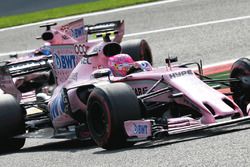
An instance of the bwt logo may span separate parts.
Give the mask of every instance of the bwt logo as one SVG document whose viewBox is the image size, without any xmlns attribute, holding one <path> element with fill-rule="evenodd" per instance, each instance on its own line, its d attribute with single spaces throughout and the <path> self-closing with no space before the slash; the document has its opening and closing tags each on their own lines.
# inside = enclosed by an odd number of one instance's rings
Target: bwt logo
<svg viewBox="0 0 250 167">
<path fill-rule="evenodd" d="M 187 75 L 193 75 L 193 74 L 191 70 L 187 70 L 187 71 L 176 72 L 171 74 L 169 74 L 170 79 L 171 79 L 184 76 Z"/>
<path fill-rule="evenodd" d="M 71 69 L 75 67 L 76 65 L 76 59 L 75 55 L 62 55 L 58 56 L 56 53 L 54 56 L 54 62 L 57 69 Z"/>
<path fill-rule="evenodd" d="M 72 34 L 73 37 L 76 38 L 80 37 L 84 35 L 84 28 L 83 27 L 79 27 L 81 28 L 73 29 L 71 30 Z"/>
<path fill-rule="evenodd" d="M 147 134 L 147 125 L 140 125 L 134 124 L 134 134 Z"/>
</svg>

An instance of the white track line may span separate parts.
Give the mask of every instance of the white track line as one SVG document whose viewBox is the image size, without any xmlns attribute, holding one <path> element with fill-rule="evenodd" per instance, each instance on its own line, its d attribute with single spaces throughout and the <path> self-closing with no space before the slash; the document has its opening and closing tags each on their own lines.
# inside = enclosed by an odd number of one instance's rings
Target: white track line
<svg viewBox="0 0 250 167">
<path fill-rule="evenodd" d="M 235 62 L 240 58 L 242 57 L 239 57 L 239 58 L 228 60 L 214 63 L 202 66 L 204 67 L 202 68 L 207 68 L 218 67 L 220 65 L 224 65 L 231 64 Z M 243 56 L 244 58 L 248 58 L 249 60 L 250 56 L 249 55 L 247 56 Z"/>
<path fill-rule="evenodd" d="M 18 51 L 14 51 L 6 53 L 0 53 L 0 57 L 3 56 L 13 55 L 18 54 L 19 55 L 20 54 L 24 54 L 29 53 L 34 51 L 36 49 L 31 49 L 33 50 L 28 50 Z"/>
<path fill-rule="evenodd" d="M 193 24 L 181 26 L 167 28 L 155 30 L 142 32 L 137 33 L 125 34 L 124 37 L 131 37 L 135 36 L 146 35 L 150 34 L 163 32 L 170 31 L 178 30 L 183 29 L 198 27 L 203 26 L 215 24 L 231 22 L 236 21 L 250 19 L 250 18 L 249 14 L 248 16 L 243 16 L 232 18 L 225 19 L 212 21 L 205 22 Z M 14 53 L 21 54 L 27 53 L 33 51 L 34 49 L 32 50 L 20 51 L 5 53 L 0 53 L 0 56 L 9 55 Z"/>
<path fill-rule="evenodd" d="M 97 12 L 84 14 L 72 16 L 61 18 L 48 20 L 40 22 L 23 25 L 12 27 L 0 29 L 0 32 L 8 30 L 10 30 L 27 27 L 31 26 L 44 24 L 50 22 L 56 22 L 68 20 L 73 19 L 78 19 L 78 18 L 94 16 L 106 14 L 112 13 L 119 12 L 123 11 L 136 9 L 149 7 L 158 5 L 162 5 L 163 4 L 175 2 L 181 1 L 183 0 L 164 0 L 160 1 L 148 3 L 137 5 L 125 7 L 120 8 L 116 9 L 109 10 Z"/>
<path fill-rule="evenodd" d="M 126 34 L 125 37 L 129 37 L 143 35 L 151 34 L 156 33 L 164 32 L 168 31 L 172 31 L 177 30 L 190 28 L 203 26 L 215 24 L 231 22 L 236 21 L 250 19 L 250 15 L 246 16 L 243 16 L 232 18 L 225 19 L 212 21 L 205 22 L 194 24 L 187 25 L 174 27 L 167 28 L 155 30 L 142 32 L 136 33 Z"/>
</svg>

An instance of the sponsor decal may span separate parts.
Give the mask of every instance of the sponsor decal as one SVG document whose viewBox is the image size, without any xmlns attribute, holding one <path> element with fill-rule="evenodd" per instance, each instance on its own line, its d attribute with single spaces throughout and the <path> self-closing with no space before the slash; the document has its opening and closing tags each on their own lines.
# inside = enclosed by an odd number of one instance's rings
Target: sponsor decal
<svg viewBox="0 0 250 167">
<path fill-rule="evenodd" d="M 90 62 L 90 58 L 82 58 L 81 60 L 81 64 L 89 64 L 89 65 L 93 63 Z"/>
<path fill-rule="evenodd" d="M 147 135 L 147 130 L 148 132 L 147 127 L 148 129 L 147 125 L 143 124 L 142 125 L 140 124 L 134 124 L 134 134 L 141 135 L 142 134 Z"/>
<path fill-rule="evenodd" d="M 62 35 L 62 39 L 64 40 L 68 40 L 70 38 L 66 35 Z"/>
<path fill-rule="evenodd" d="M 66 32 L 69 30 L 69 25 L 68 24 L 66 25 L 61 26 L 60 30 Z"/>
<path fill-rule="evenodd" d="M 95 70 L 105 68 L 103 65 L 96 65 L 98 66 L 93 66 L 93 70 Z"/>
<path fill-rule="evenodd" d="M 128 121 L 125 121 L 124 124 L 125 130 L 128 136 L 131 137 L 135 137 L 135 136 L 139 138 L 147 138 L 145 137 L 151 136 L 152 132 L 151 126 L 152 126 L 151 120 L 132 120 Z"/>
<path fill-rule="evenodd" d="M 148 87 L 139 87 L 137 88 L 132 88 L 137 96 L 140 95 L 144 94 L 148 91 Z"/>
<path fill-rule="evenodd" d="M 54 99 L 50 108 L 50 113 L 52 120 L 56 118 L 61 115 L 64 111 L 64 107 L 63 96 L 62 94 L 59 96 L 58 96 Z"/>
<path fill-rule="evenodd" d="M 87 35 L 85 30 L 83 21 L 84 20 L 80 19 L 69 23 L 65 25 L 63 25 L 59 27 L 57 27 L 57 31 L 58 30 L 62 32 L 68 36 L 73 38 L 77 40 L 78 41 L 86 41 L 86 35 Z"/>
<path fill-rule="evenodd" d="M 193 75 L 192 70 L 188 70 L 186 71 L 176 72 L 169 74 L 169 78 L 172 79 L 184 76 L 189 75 Z"/>
<path fill-rule="evenodd" d="M 76 44 L 75 46 L 74 44 L 75 53 L 78 55 L 85 55 L 87 51 L 87 47 L 83 44 Z"/>
<path fill-rule="evenodd" d="M 84 31 L 84 27 L 83 26 L 78 28 L 72 29 L 71 28 L 72 37 L 77 38 L 78 38 L 84 35 L 85 34 Z"/>
<path fill-rule="evenodd" d="M 65 92 L 63 91 L 60 95 L 55 98 L 52 103 L 50 109 L 50 113 L 52 120 L 60 116 L 64 113 L 69 114 L 71 110 L 68 98 Z"/>
<path fill-rule="evenodd" d="M 62 95 L 64 106 L 64 112 L 68 114 L 72 113 L 71 112 L 70 104 L 69 101 L 66 90 L 64 88 L 63 91 L 64 91 Z"/>
<path fill-rule="evenodd" d="M 58 56 L 57 54 L 54 54 L 54 62 L 56 69 L 73 69 L 76 65 L 76 56 L 74 55 L 62 55 Z"/>
</svg>

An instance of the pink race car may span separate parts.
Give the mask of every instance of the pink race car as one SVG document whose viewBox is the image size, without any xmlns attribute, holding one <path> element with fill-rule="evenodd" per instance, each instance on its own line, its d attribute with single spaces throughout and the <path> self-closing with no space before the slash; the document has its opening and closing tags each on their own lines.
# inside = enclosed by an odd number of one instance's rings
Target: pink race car
<svg viewBox="0 0 250 167">
<path fill-rule="evenodd" d="M 79 92 L 74 92 L 72 98 L 78 98 L 79 106 L 70 117 L 77 119 L 75 121 L 69 120 L 69 115 L 64 113 L 66 110 L 63 106 L 67 107 L 66 101 L 60 101 L 68 81 L 72 83 L 72 79 L 82 78 L 87 80 L 94 79 L 90 77 L 94 71 L 107 67 L 107 58 L 117 54 L 125 53 L 129 54 L 133 60 L 146 60 L 152 64 L 151 49 L 145 40 L 136 39 L 122 42 L 124 31 L 124 21 L 116 21 L 101 23 L 94 25 L 84 25 L 83 20 L 78 20 L 67 24 L 51 28 L 54 24 L 49 24 L 41 26 L 47 28 L 40 38 L 46 42 L 44 46 L 29 54 L 22 57 L 14 57 L 9 61 L 0 62 L 0 89 L 1 94 L 0 107 L 2 111 L 0 115 L 1 123 L 0 127 L 1 139 L 0 150 L 16 150 L 21 148 L 24 144 L 26 137 L 34 137 L 34 130 L 37 137 L 64 138 L 83 138 L 89 139 L 90 137 L 88 130 L 81 130 L 87 127 L 85 118 L 86 110 L 79 111 L 84 106 L 77 96 Z M 37 108 L 43 112 L 33 114 L 27 113 L 30 108 Z M 102 38 L 102 40 L 89 40 L 90 35 L 96 38 Z M 75 126 L 74 131 L 67 131 L 70 126 Z M 41 131 L 48 131 L 45 136 L 38 133 Z M 79 71 L 79 76 L 77 71 L 80 65 L 85 67 Z M 64 116 L 64 123 L 59 121 Z M 59 112 L 62 117 L 54 114 Z M 51 134 L 51 128 L 55 133 Z"/>
<path fill-rule="evenodd" d="M 152 68 L 152 59 L 150 49 L 146 42 L 132 42 L 128 45 L 122 44 L 121 40 L 123 33 L 124 21 L 108 22 L 90 26 L 84 26 L 80 20 L 52 29 L 50 25 L 46 25 L 47 29 L 41 38 L 51 44 L 52 62 L 47 61 L 44 57 L 35 61 L 33 69 L 45 67 L 50 67 L 55 83 L 51 94 L 37 93 L 37 101 L 28 101 L 27 99 L 23 102 L 24 96 L 17 98 L 17 94 L 10 92 L 15 87 L 11 76 L 16 72 L 24 72 L 26 68 L 20 68 L 23 70 L 14 70 L 13 64 L 2 65 L 1 86 L 7 94 L 3 94 L 0 103 L 1 112 L 0 131 L 1 137 L 5 142 L 0 143 L 1 150 L 18 150 L 24 145 L 25 138 L 30 137 L 62 138 L 86 140 L 84 139 L 92 139 L 101 147 L 107 149 L 113 149 L 125 147 L 132 145 L 137 141 L 157 139 L 169 135 L 208 128 L 250 120 L 248 114 L 244 114 L 237 104 L 228 97 L 216 90 L 216 86 L 208 86 L 205 82 L 214 83 L 228 82 L 233 80 L 215 80 L 202 76 L 202 68 L 198 63 L 199 73 L 188 67 L 191 63 L 179 65 L 171 65 L 176 59 L 166 58 L 166 67 Z M 39 107 L 43 112 L 29 115 L 25 112 L 29 107 Z M 95 34 L 104 40 L 91 42 L 86 40 L 87 34 Z M 109 37 L 114 33 L 114 39 Z M 230 118 L 226 122 L 224 118 Z M 6 86 L 12 84 L 11 88 Z M 144 52 L 134 52 L 140 50 Z M 16 98 L 8 94 L 13 94 Z M 16 99 L 20 99 L 17 103 Z"/>
</svg>

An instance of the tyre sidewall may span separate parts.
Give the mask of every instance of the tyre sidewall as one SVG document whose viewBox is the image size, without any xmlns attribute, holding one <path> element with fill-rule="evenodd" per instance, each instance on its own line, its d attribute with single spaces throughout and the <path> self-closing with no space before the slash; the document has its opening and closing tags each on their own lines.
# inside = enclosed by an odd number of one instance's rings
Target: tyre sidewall
<svg viewBox="0 0 250 167">
<path fill-rule="evenodd" d="M 147 61 L 152 65 L 153 63 L 152 55 L 150 46 L 149 45 L 146 40 L 142 39 L 133 39 L 135 40 L 131 40 L 125 41 L 121 43 L 122 49 L 122 53 L 125 53 L 129 55 L 133 58 L 134 61 L 146 60 Z"/>
<path fill-rule="evenodd" d="M 124 121 L 131 120 L 141 119 L 140 108 L 138 103 L 137 98 L 133 91 L 127 84 L 123 83 L 116 83 L 103 88 L 95 88 L 89 97 L 87 113 L 87 119 L 89 127 L 90 132 L 93 138 L 98 145 L 106 149 L 115 149 L 124 147 L 132 145 L 131 143 L 127 142 L 127 135 L 124 128 Z M 94 103 L 93 101 L 98 101 L 99 104 L 103 106 L 107 120 L 108 125 L 106 125 L 105 132 L 102 136 L 96 134 L 93 128 L 93 115 L 91 108 Z"/>
<path fill-rule="evenodd" d="M 89 130 L 90 128 L 91 132 L 94 132 L 94 133 L 92 133 L 93 138 L 97 144 L 98 145 L 105 145 L 110 137 L 111 133 L 111 122 L 110 109 L 110 105 L 104 92 L 100 89 L 96 89 L 96 91 L 92 93 L 91 94 L 88 103 L 88 111 L 92 109 L 94 106 L 92 105 L 96 105 L 96 102 L 100 104 L 103 109 L 103 110 L 108 122 L 107 126 L 106 124 L 105 133 L 102 135 L 97 134 L 99 133 L 95 133 L 95 128 L 91 125 L 93 125 L 93 120 L 91 119 L 87 119 Z M 87 118 L 93 118 L 92 114 L 95 114 L 92 112 L 87 112 L 88 115 Z"/>
<path fill-rule="evenodd" d="M 236 104 L 238 104 L 242 111 L 243 111 L 244 115 L 247 115 L 246 107 L 248 103 L 250 96 L 250 90 L 246 90 L 242 84 L 241 82 L 231 82 L 230 85 L 230 89 L 233 94 L 232 96 Z M 250 76 L 250 59 L 246 58 L 242 58 L 238 60 L 232 65 L 230 76 L 230 78 L 235 78 L 240 79 L 241 77 Z"/>
</svg>

